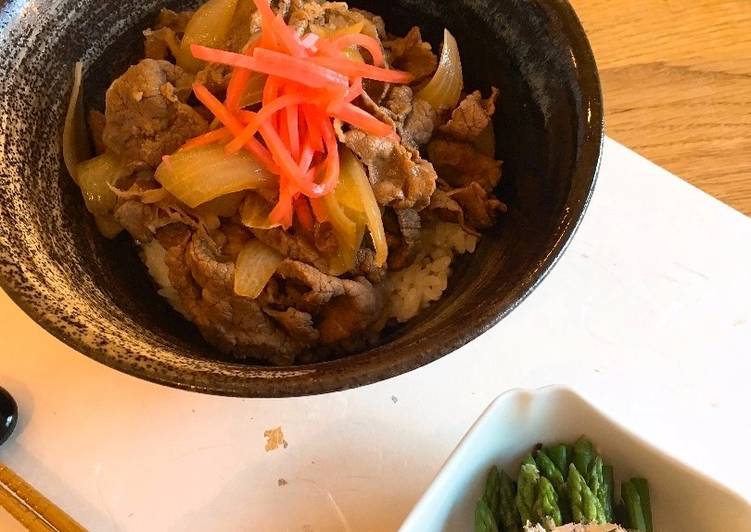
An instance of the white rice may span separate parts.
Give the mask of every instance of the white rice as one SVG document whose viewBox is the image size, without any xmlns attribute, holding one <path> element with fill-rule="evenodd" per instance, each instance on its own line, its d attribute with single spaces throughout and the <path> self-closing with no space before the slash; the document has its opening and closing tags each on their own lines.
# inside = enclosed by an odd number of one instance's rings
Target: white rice
<svg viewBox="0 0 751 532">
<path fill-rule="evenodd" d="M 451 263 L 456 255 L 474 252 L 479 238 L 465 232 L 457 223 L 437 222 L 433 225 L 423 227 L 420 245 L 415 262 L 403 270 L 387 273 L 385 283 L 390 305 L 390 316 L 401 322 L 405 322 L 414 317 L 431 303 L 438 300 L 446 289 L 451 272 Z"/>
<path fill-rule="evenodd" d="M 172 284 L 169 277 L 169 270 L 166 261 L 166 251 L 157 239 L 153 239 L 152 241 L 141 246 L 142 258 L 151 276 L 159 287 L 158 294 L 165 298 L 174 308 L 188 319 L 191 319 L 186 313 L 180 302 L 180 296 Z"/>
</svg>

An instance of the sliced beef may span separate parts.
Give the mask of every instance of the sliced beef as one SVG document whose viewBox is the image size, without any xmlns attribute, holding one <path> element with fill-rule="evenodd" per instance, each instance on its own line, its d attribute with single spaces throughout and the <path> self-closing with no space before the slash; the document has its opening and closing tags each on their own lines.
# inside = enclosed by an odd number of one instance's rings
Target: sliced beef
<svg viewBox="0 0 751 532">
<path fill-rule="evenodd" d="M 470 144 L 444 139 L 434 139 L 428 145 L 428 153 L 429 159 L 433 164 L 439 177 L 454 187 L 461 187 L 466 186 L 473 182 L 477 182 L 485 191 L 491 191 L 499 182 L 501 175 L 501 162 L 481 153 Z"/>
<path fill-rule="evenodd" d="M 160 238 L 162 232 L 168 228 L 161 229 L 157 237 L 166 247 L 166 262 L 169 272 L 170 282 L 178 293 L 182 307 L 207 340 L 222 351 L 243 358 L 263 359 L 278 365 L 293 364 L 296 353 L 313 343 L 309 336 L 294 336 L 264 312 L 255 300 L 233 295 L 234 264 L 218 254 L 212 243 L 198 232 L 194 233 L 186 226 L 182 226 L 180 234 L 172 234 L 169 239 Z"/>
<path fill-rule="evenodd" d="M 144 30 L 144 57 L 157 60 L 167 60 L 173 52 L 173 48 L 179 45 L 179 41 L 175 33 L 171 28 L 166 28 Z"/>
<path fill-rule="evenodd" d="M 335 254 L 339 249 L 339 242 L 333 227 L 330 222 L 326 222 L 320 223 L 316 222 L 314 226 L 313 233 L 314 241 L 316 249 L 321 253 L 328 256 Z"/>
<path fill-rule="evenodd" d="M 436 70 L 438 61 L 436 56 L 433 52 L 430 44 L 422 41 L 420 30 L 418 27 L 413 27 L 405 37 L 399 38 L 384 42 L 384 46 L 388 52 L 388 59 L 390 63 L 394 68 L 407 71 L 415 76 L 414 84 L 432 75 Z"/>
<path fill-rule="evenodd" d="M 389 252 L 387 262 L 389 271 L 396 271 L 404 269 L 414 262 L 420 238 L 421 221 L 420 214 L 412 209 L 386 209 L 382 216 Z"/>
<path fill-rule="evenodd" d="M 403 144 L 413 150 L 418 150 L 420 146 L 425 145 L 431 139 L 437 120 L 437 114 L 431 105 L 423 100 L 414 98 L 413 90 L 408 86 L 399 85 L 390 87 L 382 106 L 378 105 L 372 100 L 363 99 L 361 102 L 364 108 L 385 122 L 394 124 Z"/>
<path fill-rule="evenodd" d="M 378 203 L 383 206 L 391 206 L 398 209 L 411 208 L 418 210 L 425 208 L 430 202 L 430 197 L 435 189 L 436 173 L 431 163 L 420 158 L 418 154 L 391 140 L 373 136 L 356 129 L 341 134 L 340 140 L 352 150 L 367 167 L 370 180 Z"/>
<path fill-rule="evenodd" d="M 156 167 L 161 161 L 162 156 L 173 152 L 189 138 L 205 132 L 209 124 L 194 109 L 184 103 L 190 93 L 191 77 L 181 69 L 166 61 L 144 59 L 112 83 L 106 94 L 106 124 L 103 135 L 103 140 L 108 149 L 133 168 Z"/>
<path fill-rule="evenodd" d="M 309 265 L 296 261 L 286 260 L 277 268 L 277 274 L 284 279 L 291 280 L 301 284 L 308 290 L 300 296 L 300 304 L 310 307 L 319 307 L 320 311 L 316 319 L 321 341 L 325 343 L 333 343 L 347 338 L 360 331 L 365 331 L 382 312 L 384 303 L 382 293 L 365 278 L 350 280 L 327 275 Z"/>
<path fill-rule="evenodd" d="M 195 77 L 195 81 L 203 85 L 216 96 L 223 100 L 232 72 L 228 66 L 215 63 L 209 63 L 204 68 L 197 72 Z"/>
<path fill-rule="evenodd" d="M 90 110 L 87 115 L 87 124 L 94 146 L 96 154 L 103 154 L 106 150 L 106 146 L 104 145 L 103 138 L 104 129 L 106 124 L 106 119 L 104 114 L 96 110 Z"/>
<path fill-rule="evenodd" d="M 362 20 L 362 15 L 350 11 L 345 2 L 301 2 L 293 0 L 289 10 L 288 24 L 297 29 L 300 34 L 310 31 L 325 32 L 332 32 L 352 25 Z"/>
<path fill-rule="evenodd" d="M 506 205 L 484 189 L 477 182 L 473 182 L 465 187 L 454 190 L 448 195 L 459 204 L 463 210 L 465 222 L 476 230 L 482 230 L 490 228 L 494 224 L 497 213 L 505 213 L 507 209 Z"/>
<path fill-rule="evenodd" d="M 350 12 L 354 14 L 360 15 L 365 22 L 365 25 L 363 29 L 363 33 L 381 41 L 385 40 L 386 34 L 385 24 L 383 18 L 368 11 L 352 7 L 350 7 Z"/>
<path fill-rule="evenodd" d="M 172 10 L 163 8 L 160 12 L 154 29 L 167 28 L 173 30 L 176 34 L 180 34 L 184 33 L 188 23 L 195 12 L 188 10 L 186 11 L 176 12 Z"/>
<path fill-rule="evenodd" d="M 197 229 L 201 224 L 197 218 L 185 210 L 183 206 L 168 198 L 153 204 L 145 203 L 137 194 L 134 199 L 120 199 L 114 210 L 114 217 L 133 237 L 137 242 L 148 243 L 153 239 L 155 233 L 161 228 L 174 223 L 178 223 Z M 140 187 L 137 182 L 128 189 L 128 195 L 136 194 L 140 191 L 149 190 Z"/>
<path fill-rule="evenodd" d="M 222 254 L 235 258 L 251 238 L 250 232 L 243 225 L 230 221 L 222 224 L 221 228 L 219 230 L 224 237 L 224 241 L 222 245 Z"/>
<path fill-rule="evenodd" d="M 362 248 L 357 252 L 355 265 L 351 273 L 355 277 L 360 276 L 364 276 L 374 285 L 380 284 L 384 279 L 387 271 L 386 266 L 378 267 L 375 261 L 375 253 L 372 249 L 366 248 Z"/>
<path fill-rule="evenodd" d="M 413 91 L 409 86 L 403 85 L 395 85 L 390 88 L 383 105 L 386 109 L 392 113 L 394 122 L 399 123 L 403 123 L 412 111 L 413 107 Z"/>
<path fill-rule="evenodd" d="M 271 317 L 283 327 L 290 336 L 301 339 L 308 343 L 312 344 L 318 341 L 320 337 L 318 330 L 315 328 L 311 314 L 297 310 L 291 307 L 284 311 L 280 311 L 271 309 L 264 309 L 264 312 Z"/>
<path fill-rule="evenodd" d="M 168 9 L 162 9 L 155 24 L 153 29 L 148 29 L 143 32 L 145 39 L 144 43 L 145 57 L 158 60 L 166 60 L 175 53 L 180 44 L 180 40 L 190 19 L 193 15 L 193 11 L 176 12 Z"/>
<path fill-rule="evenodd" d="M 497 88 L 493 87 L 490 98 L 482 99 L 480 91 L 476 91 L 467 96 L 454 110 L 450 120 L 439 128 L 441 132 L 458 140 L 469 142 L 476 140 L 485 129 L 490 125 L 492 117 L 495 111 L 495 105 L 499 92 Z"/>
<path fill-rule="evenodd" d="M 153 237 L 153 233 L 152 228 L 156 222 L 158 217 L 158 213 L 156 208 L 145 204 L 137 200 L 127 200 L 114 210 L 114 216 L 118 223 L 129 232 L 134 239 L 139 242 L 146 243 L 151 241 Z"/>
<path fill-rule="evenodd" d="M 400 127 L 398 131 L 404 144 L 418 148 L 428 143 L 433 135 L 435 124 L 437 120 L 437 114 L 434 108 L 427 102 L 417 98 L 413 103 L 412 109 L 404 122 Z"/>
<path fill-rule="evenodd" d="M 229 296 L 233 294 L 234 274 L 234 263 L 230 257 L 222 255 L 216 244 L 207 237 L 196 232 L 186 249 L 186 259 L 192 275 L 195 280 L 203 289 L 211 291 L 218 295 Z"/>
<path fill-rule="evenodd" d="M 323 271 L 328 271 L 328 263 L 321 255 L 315 247 L 302 236 L 291 233 L 280 228 L 275 228 L 271 229 L 252 229 L 253 234 L 262 242 L 276 250 L 284 256 L 294 260 L 310 264 Z"/>
<path fill-rule="evenodd" d="M 431 203 L 429 207 L 429 213 L 435 215 L 441 220 L 458 224 L 467 232 L 474 235 L 479 236 L 479 233 L 473 228 L 466 225 L 464 219 L 464 212 L 461 206 L 456 200 L 451 197 L 449 193 L 439 188 L 434 193 L 431 199 Z"/>
</svg>

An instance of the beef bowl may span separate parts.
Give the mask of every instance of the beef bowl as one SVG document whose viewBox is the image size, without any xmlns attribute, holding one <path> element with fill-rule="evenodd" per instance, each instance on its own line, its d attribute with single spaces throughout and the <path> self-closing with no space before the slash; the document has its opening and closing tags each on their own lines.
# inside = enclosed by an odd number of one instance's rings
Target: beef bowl
<svg viewBox="0 0 751 532">
<path fill-rule="evenodd" d="M 349 6 L 308 0 L 275 1 L 211 0 L 207 3 L 9 0 L 0 5 L 0 282 L 11 298 L 46 330 L 82 353 L 117 370 L 161 384 L 208 393 L 248 397 L 294 396 L 329 392 L 360 386 L 416 369 L 466 344 L 505 317 L 535 288 L 563 253 L 586 210 L 598 170 L 603 132 L 600 86 L 592 52 L 572 8 L 562 0 L 398 1 L 353 0 Z M 75 70 L 83 74 L 78 109 L 89 113 L 88 130 L 63 138 L 64 125 L 79 122 L 68 110 Z"/>
</svg>

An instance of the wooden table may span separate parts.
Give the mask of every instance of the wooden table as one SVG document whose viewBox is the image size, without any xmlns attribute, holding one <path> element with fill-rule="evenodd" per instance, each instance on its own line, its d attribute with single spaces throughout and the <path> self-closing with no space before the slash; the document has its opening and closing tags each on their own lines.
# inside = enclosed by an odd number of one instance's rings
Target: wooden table
<svg viewBox="0 0 751 532">
<path fill-rule="evenodd" d="M 587 31 L 599 65 L 604 93 L 607 132 L 610 136 L 707 192 L 746 214 L 751 216 L 751 0 L 570 0 Z"/>
</svg>

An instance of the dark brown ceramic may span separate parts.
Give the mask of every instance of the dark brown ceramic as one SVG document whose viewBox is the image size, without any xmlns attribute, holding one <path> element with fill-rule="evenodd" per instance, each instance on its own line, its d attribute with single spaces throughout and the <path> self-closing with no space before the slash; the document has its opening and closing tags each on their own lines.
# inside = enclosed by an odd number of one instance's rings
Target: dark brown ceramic
<svg viewBox="0 0 751 532">
<path fill-rule="evenodd" d="M 0 0 L 0 282 L 11 298 L 48 331 L 86 355 L 120 371 L 163 384 L 210 393 L 243 396 L 288 396 L 320 393 L 359 386 L 410 371 L 451 352 L 490 328 L 519 304 L 555 264 L 571 238 L 587 206 L 597 172 L 602 140 L 602 111 L 599 82 L 590 47 L 570 6 L 563 0 L 395 0 L 351 2 L 383 15 L 392 33 L 406 32 L 412 24 L 420 25 L 428 39 L 437 44 L 446 25 L 459 41 L 469 87 L 499 86 L 502 96 L 496 123 L 499 156 L 504 160 L 504 179 L 499 192 L 512 208 L 498 228 L 485 236 L 477 253 L 460 261 L 444 299 L 375 349 L 333 362 L 311 366 L 275 368 L 246 365 L 224 359 L 156 295 L 130 241 L 124 236 L 111 243 L 100 237 L 61 161 L 60 136 L 74 61 L 86 61 L 88 104 L 101 105 L 104 87 L 141 52 L 140 31 L 147 27 L 160 7 L 183 7 L 177 2 L 92 0 Z"/>
</svg>

